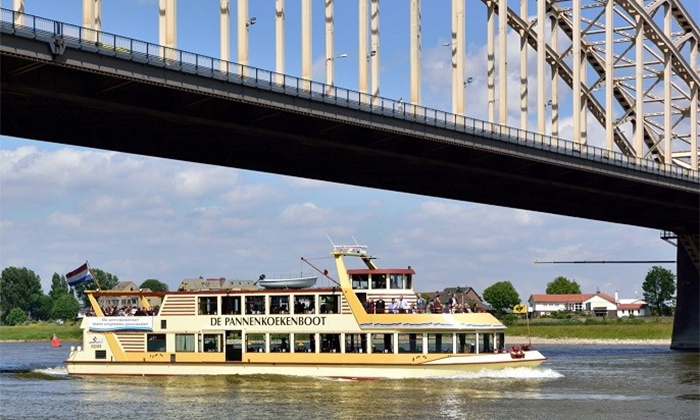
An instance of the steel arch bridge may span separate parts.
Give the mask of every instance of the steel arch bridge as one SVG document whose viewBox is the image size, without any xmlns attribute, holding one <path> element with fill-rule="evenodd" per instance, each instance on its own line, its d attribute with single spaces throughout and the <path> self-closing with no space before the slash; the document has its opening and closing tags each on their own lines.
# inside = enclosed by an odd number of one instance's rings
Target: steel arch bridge
<svg viewBox="0 0 700 420">
<path fill-rule="evenodd" d="M 608 148 L 614 146 L 628 156 L 651 159 L 698 170 L 698 88 L 700 81 L 698 70 L 699 29 L 680 1 L 660 0 L 645 1 L 625 0 L 566 0 L 542 2 L 541 13 L 534 20 L 529 21 L 509 7 L 506 12 L 508 23 L 528 44 L 537 50 L 539 21 L 549 20 L 550 44 L 546 47 L 545 60 L 550 66 L 554 85 L 556 75 L 573 90 L 575 96 L 580 97 L 579 109 L 587 110 L 608 133 Z M 487 7 L 497 9 L 502 2 L 494 0 L 483 0 Z M 617 116 L 610 105 L 614 99 Z M 576 51 L 580 51 L 580 58 L 576 58 Z"/>
</svg>

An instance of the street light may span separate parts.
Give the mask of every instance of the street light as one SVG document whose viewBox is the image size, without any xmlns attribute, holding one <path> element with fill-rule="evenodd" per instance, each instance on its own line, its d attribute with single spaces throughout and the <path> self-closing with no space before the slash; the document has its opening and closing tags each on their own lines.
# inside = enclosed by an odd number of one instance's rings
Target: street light
<svg viewBox="0 0 700 420">
<path fill-rule="evenodd" d="M 248 29 L 248 27 L 256 24 L 256 17 L 252 17 L 246 22 L 246 26 Z"/>
<path fill-rule="evenodd" d="M 336 59 L 345 58 L 349 57 L 348 56 L 348 54 L 341 54 L 335 57 L 331 57 L 327 58 L 328 61 L 332 61 Z"/>
<path fill-rule="evenodd" d="M 376 56 L 377 52 L 376 50 L 373 50 L 368 53 L 370 54 L 367 54 L 367 61 L 371 60 L 370 59 L 370 57 Z"/>
</svg>

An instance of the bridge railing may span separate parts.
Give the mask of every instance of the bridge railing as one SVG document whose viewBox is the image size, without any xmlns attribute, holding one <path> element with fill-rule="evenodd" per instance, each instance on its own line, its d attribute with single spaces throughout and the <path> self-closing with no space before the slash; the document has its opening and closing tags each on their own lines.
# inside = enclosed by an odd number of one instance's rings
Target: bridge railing
<svg viewBox="0 0 700 420">
<path fill-rule="evenodd" d="M 661 163 L 648 158 L 640 158 L 543 134 L 460 115 L 384 97 L 376 97 L 365 93 L 215 58 L 195 53 L 170 48 L 147 42 L 32 15 L 19 13 L 8 9 L 1 9 L 0 25 L 3 32 L 45 40 L 55 46 L 76 48 L 188 73 L 325 103 L 420 124 L 493 139 L 513 144 L 584 159 L 696 182 L 700 182 L 700 172 L 667 163 Z M 458 137 L 450 140 L 457 144 L 462 143 Z"/>
</svg>

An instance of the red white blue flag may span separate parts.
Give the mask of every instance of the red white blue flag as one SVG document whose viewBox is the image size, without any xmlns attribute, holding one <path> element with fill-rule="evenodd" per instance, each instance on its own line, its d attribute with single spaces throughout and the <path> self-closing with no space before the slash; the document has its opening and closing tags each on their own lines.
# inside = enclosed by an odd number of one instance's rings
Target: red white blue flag
<svg viewBox="0 0 700 420">
<path fill-rule="evenodd" d="M 66 278 L 69 286 L 74 286 L 94 279 L 90 271 L 88 263 L 87 262 L 82 265 L 76 269 L 66 274 Z"/>
</svg>

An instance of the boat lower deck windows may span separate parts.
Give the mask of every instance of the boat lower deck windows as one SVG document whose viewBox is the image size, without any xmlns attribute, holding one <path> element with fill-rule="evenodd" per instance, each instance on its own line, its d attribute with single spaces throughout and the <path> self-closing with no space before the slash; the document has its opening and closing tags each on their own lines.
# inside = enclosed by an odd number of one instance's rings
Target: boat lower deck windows
<svg viewBox="0 0 700 420">
<path fill-rule="evenodd" d="M 320 334 L 321 338 L 321 346 L 320 351 L 323 353 L 338 353 L 341 351 L 340 346 L 340 334 Z"/>
<path fill-rule="evenodd" d="M 147 352 L 166 352 L 166 334 L 147 334 Z"/>
<path fill-rule="evenodd" d="M 175 352 L 195 352 L 195 334 L 175 334 Z"/>
<path fill-rule="evenodd" d="M 217 314 L 218 310 L 217 302 L 217 298 L 212 296 L 207 297 L 199 297 L 198 301 L 199 311 L 199 315 L 213 315 Z"/>
<path fill-rule="evenodd" d="M 246 334 L 246 351 L 251 352 L 265 352 L 265 345 L 266 339 L 264 334 L 256 333 L 258 334 Z"/>
<path fill-rule="evenodd" d="M 107 358 L 107 351 L 105 350 L 95 350 L 95 359 L 100 360 L 106 360 Z"/>
<path fill-rule="evenodd" d="M 270 334 L 270 352 L 289 352 L 290 350 L 289 346 L 290 338 L 290 334 Z"/>
<path fill-rule="evenodd" d="M 222 315 L 241 315 L 242 311 L 241 302 L 241 296 L 222 296 Z"/>
<path fill-rule="evenodd" d="M 372 333 L 371 336 L 372 353 L 393 353 L 393 334 L 389 333 Z"/>
<path fill-rule="evenodd" d="M 367 353 L 367 334 L 356 334 L 346 333 L 345 336 L 345 353 Z"/>
<path fill-rule="evenodd" d="M 453 338 L 454 334 L 450 333 L 428 333 L 428 353 L 453 353 Z"/>
<path fill-rule="evenodd" d="M 423 353 L 423 334 L 408 333 L 410 334 L 398 334 L 398 349 L 399 353 Z"/>
<path fill-rule="evenodd" d="M 475 343 L 476 341 L 476 334 L 472 333 L 457 333 L 457 342 L 456 340 L 457 348 L 457 353 L 475 353 L 476 349 Z"/>
<path fill-rule="evenodd" d="M 308 334 L 298 333 L 294 334 L 295 346 L 295 352 L 315 352 L 315 334 Z"/>
<path fill-rule="evenodd" d="M 202 351 L 207 352 L 222 352 L 222 334 L 204 334 L 202 344 L 203 342 L 203 347 Z"/>
</svg>

